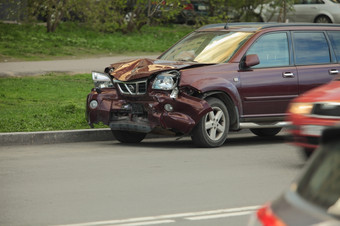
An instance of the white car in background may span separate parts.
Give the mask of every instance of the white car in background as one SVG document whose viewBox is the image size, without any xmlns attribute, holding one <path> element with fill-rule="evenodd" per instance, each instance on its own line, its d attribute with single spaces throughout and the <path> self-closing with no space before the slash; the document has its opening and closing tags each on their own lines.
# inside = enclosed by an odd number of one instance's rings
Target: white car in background
<svg viewBox="0 0 340 226">
<path fill-rule="evenodd" d="M 284 22 L 299 22 L 322 23 L 340 23 L 340 0 L 295 0 L 292 9 L 287 12 L 286 21 Z M 280 9 L 273 7 L 273 3 L 269 3 L 258 7 L 255 10 L 255 12 L 260 14 L 261 17 L 264 22 L 277 22 L 280 15 Z M 262 11 L 260 10 L 262 6 Z"/>
</svg>

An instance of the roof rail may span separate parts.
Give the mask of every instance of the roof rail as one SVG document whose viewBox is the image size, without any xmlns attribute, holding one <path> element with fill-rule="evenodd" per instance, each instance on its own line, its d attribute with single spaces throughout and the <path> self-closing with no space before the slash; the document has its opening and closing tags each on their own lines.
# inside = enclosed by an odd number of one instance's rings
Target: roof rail
<svg viewBox="0 0 340 226">
<path fill-rule="evenodd" d="M 199 28 L 199 30 L 201 30 L 213 28 L 219 28 L 230 29 L 240 27 L 250 27 L 259 29 L 275 27 L 279 27 L 296 26 L 306 26 L 323 27 L 327 26 L 332 27 L 340 27 L 340 24 L 334 24 L 308 23 L 285 23 L 267 22 L 242 22 L 238 23 L 228 23 L 212 24 L 206 25 Z"/>
</svg>

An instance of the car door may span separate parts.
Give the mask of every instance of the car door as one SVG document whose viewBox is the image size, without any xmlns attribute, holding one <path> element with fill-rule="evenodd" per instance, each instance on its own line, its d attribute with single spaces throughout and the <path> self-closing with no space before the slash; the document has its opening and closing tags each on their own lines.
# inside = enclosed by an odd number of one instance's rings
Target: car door
<svg viewBox="0 0 340 226">
<path fill-rule="evenodd" d="M 287 19 L 291 22 L 309 22 L 313 23 L 316 16 L 319 15 L 320 7 L 325 3 L 321 0 L 295 0 L 295 2 L 292 10 L 288 11 L 287 15 Z"/>
<path fill-rule="evenodd" d="M 298 84 L 296 67 L 291 63 L 291 45 L 288 32 L 272 32 L 264 34 L 257 39 L 248 50 L 246 55 L 255 54 L 259 57 L 260 62 L 261 63 L 248 69 L 240 70 L 239 72 L 241 85 L 239 90 L 242 100 L 242 106 L 243 108 L 242 117 L 251 117 L 284 116 L 289 102 L 290 100 L 298 95 Z"/>
<path fill-rule="evenodd" d="M 299 94 L 303 93 L 311 89 L 326 83 L 332 80 L 334 76 L 338 74 L 340 70 L 340 65 L 337 61 L 335 54 L 331 47 L 332 46 L 327 37 L 327 33 L 322 31 L 292 31 L 292 36 L 294 47 L 294 56 L 295 64 L 297 68 L 299 85 Z M 332 34 L 337 41 L 334 41 L 334 49 L 340 40 L 339 32 L 335 33 L 333 32 Z"/>
</svg>

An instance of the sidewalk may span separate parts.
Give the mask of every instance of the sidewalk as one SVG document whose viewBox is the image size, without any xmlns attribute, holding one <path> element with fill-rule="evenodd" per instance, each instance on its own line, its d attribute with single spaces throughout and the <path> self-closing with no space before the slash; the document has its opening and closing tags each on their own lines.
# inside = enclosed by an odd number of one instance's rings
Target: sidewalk
<svg viewBox="0 0 340 226">
<path fill-rule="evenodd" d="M 103 71 L 105 67 L 106 67 L 113 63 L 123 60 L 141 58 L 151 58 L 153 59 L 158 57 L 158 55 L 124 56 L 100 57 L 96 58 L 76 59 L 44 61 L 7 62 L 3 63 L 0 63 L 0 77 L 23 76 L 28 76 L 44 74 L 54 72 L 64 72 L 72 74 L 81 73 L 91 73 L 91 71 Z M 45 132 L 28 132 L 6 133 L 0 133 L 0 145 L 35 144 L 66 143 L 69 142 L 94 141 L 113 140 L 113 136 L 110 129 L 88 129 L 86 130 L 51 131 Z"/>
<path fill-rule="evenodd" d="M 39 75 L 54 72 L 62 72 L 74 74 L 79 73 L 91 73 L 91 71 L 97 71 L 101 72 L 108 66 L 113 63 L 118 62 L 123 60 L 141 58 L 147 58 L 156 59 L 159 55 L 155 55 L 147 55 L 129 56 L 121 55 L 123 56 L 101 57 L 96 58 L 74 59 L 61 60 L 43 61 L 36 61 L 14 62 L 4 62 L 0 63 L 0 77 L 19 76 L 26 76 Z"/>
</svg>

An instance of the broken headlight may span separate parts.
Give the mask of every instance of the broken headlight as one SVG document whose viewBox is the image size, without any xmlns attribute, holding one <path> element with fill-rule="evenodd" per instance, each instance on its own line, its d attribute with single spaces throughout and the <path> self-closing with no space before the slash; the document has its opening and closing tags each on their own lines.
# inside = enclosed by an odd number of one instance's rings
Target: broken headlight
<svg viewBox="0 0 340 226">
<path fill-rule="evenodd" d="M 153 83 L 152 87 L 153 89 L 164 90 L 172 90 L 177 86 L 180 74 L 179 71 L 166 71 L 168 72 L 163 72 L 157 75 Z"/>
<path fill-rule="evenodd" d="M 95 88 L 112 88 L 113 86 L 113 84 L 108 74 L 97 72 L 92 72 L 92 77 L 94 84 Z"/>
</svg>

